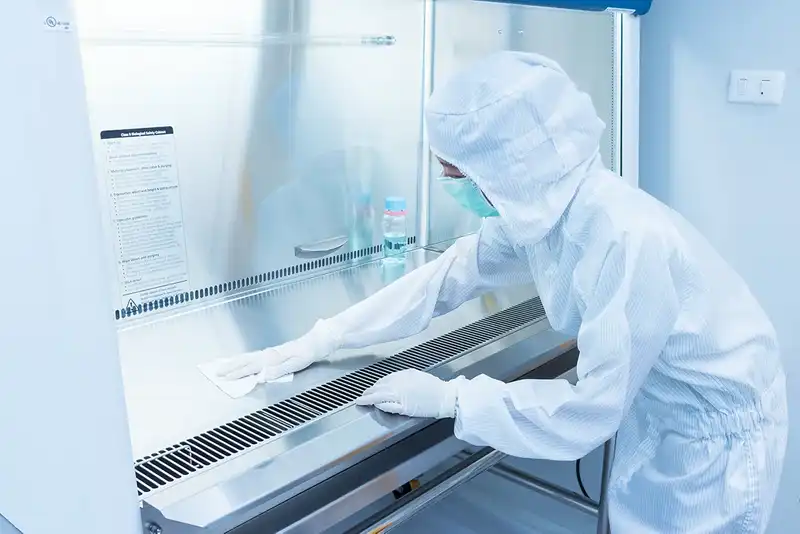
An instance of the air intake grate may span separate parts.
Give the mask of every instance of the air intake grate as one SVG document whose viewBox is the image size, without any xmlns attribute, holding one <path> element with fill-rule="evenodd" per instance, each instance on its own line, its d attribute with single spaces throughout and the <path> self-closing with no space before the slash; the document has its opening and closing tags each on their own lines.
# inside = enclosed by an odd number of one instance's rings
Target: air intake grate
<svg viewBox="0 0 800 534">
<path fill-rule="evenodd" d="M 137 304 L 133 300 L 129 301 L 128 306 L 114 311 L 115 320 L 119 320 L 133 317 L 147 313 L 233 292 L 254 287 L 318 269 L 373 256 L 383 252 L 383 245 L 379 244 L 357 250 L 323 258 L 239 279 L 169 295 L 147 302 Z M 411 236 L 406 239 L 409 246 L 416 244 L 416 237 Z"/>
<path fill-rule="evenodd" d="M 181 443 L 138 460 L 134 466 L 139 494 L 141 498 L 158 489 L 162 489 L 199 471 L 268 441 L 318 418 L 331 413 L 352 403 L 369 387 L 381 378 L 394 372 L 406 369 L 429 370 L 466 352 L 480 347 L 545 317 L 543 306 L 537 297 L 394 355 L 356 371 L 189 439 Z"/>
</svg>

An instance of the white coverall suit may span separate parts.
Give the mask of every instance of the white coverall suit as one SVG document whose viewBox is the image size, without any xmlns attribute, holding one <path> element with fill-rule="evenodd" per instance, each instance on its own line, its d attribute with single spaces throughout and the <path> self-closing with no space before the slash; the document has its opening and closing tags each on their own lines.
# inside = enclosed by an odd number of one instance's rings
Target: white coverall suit
<svg viewBox="0 0 800 534">
<path fill-rule="evenodd" d="M 415 416 L 455 417 L 455 436 L 474 445 L 488 446 L 518 457 L 558 460 L 579 459 L 619 432 L 609 491 L 611 531 L 620 534 L 761 533 L 767 525 L 780 479 L 787 438 L 786 384 L 773 326 L 741 278 L 720 257 L 699 233 L 676 213 L 605 168 L 597 151 L 604 127 L 591 102 L 553 61 L 536 55 L 505 52 L 488 57 L 454 77 L 431 97 L 426 116 L 432 152 L 473 180 L 500 215 L 485 219 L 479 234 L 461 238 L 440 257 L 337 316 L 320 322 L 305 337 L 239 360 L 240 371 L 270 376 L 298 370 L 340 348 L 358 348 L 416 334 L 434 318 L 491 289 L 534 281 L 553 329 L 575 336 L 580 350 L 576 386 L 562 380 L 524 380 L 508 384 L 483 376 L 444 382 L 423 373 L 405 371 L 382 379 L 359 401 L 392 412 Z"/>
</svg>

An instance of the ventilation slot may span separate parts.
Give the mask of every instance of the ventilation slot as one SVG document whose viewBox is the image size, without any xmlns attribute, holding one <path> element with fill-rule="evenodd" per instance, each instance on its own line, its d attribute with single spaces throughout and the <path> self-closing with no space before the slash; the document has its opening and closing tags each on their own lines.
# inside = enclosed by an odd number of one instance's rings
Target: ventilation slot
<svg viewBox="0 0 800 534">
<path fill-rule="evenodd" d="M 429 370 L 467 352 L 478 348 L 544 318 L 546 314 L 538 297 L 389 357 L 358 370 L 189 439 L 181 443 L 140 459 L 134 465 L 139 495 L 143 497 L 158 489 L 164 488 L 201 470 L 269 441 L 316 419 L 349 405 L 378 380 L 394 372 L 408 369 Z"/>
<path fill-rule="evenodd" d="M 126 307 L 114 311 L 115 320 L 119 320 L 212 297 L 254 287 L 323 268 L 355 260 L 373 257 L 383 252 L 383 245 L 379 244 L 357 250 L 307 262 L 301 264 L 206 287 L 186 291 L 147 302 L 135 303 L 132 299 Z M 416 244 L 416 236 L 406 238 L 409 246 Z"/>
</svg>

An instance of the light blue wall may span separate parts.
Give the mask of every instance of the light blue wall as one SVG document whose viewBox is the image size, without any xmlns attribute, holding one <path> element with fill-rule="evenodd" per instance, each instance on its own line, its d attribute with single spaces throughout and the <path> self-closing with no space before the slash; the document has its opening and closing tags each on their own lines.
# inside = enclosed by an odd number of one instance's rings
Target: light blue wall
<svg viewBox="0 0 800 534">
<path fill-rule="evenodd" d="M 792 429 L 782 485 L 772 522 L 771 533 L 788 532 L 800 519 L 800 346 L 800 170 L 800 32 L 800 3 L 796 0 L 655 0 L 652 12 L 642 19 L 641 171 L 640 186 L 682 213 L 696 225 L 743 276 L 774 321 L 780 337 L 789 383 Z M 759 107 L 728 104 L 726 99 L 729 70 L 738 68 L 786 70 L 787 88 L 784 103 L 781 107 Z"/>
</svg>

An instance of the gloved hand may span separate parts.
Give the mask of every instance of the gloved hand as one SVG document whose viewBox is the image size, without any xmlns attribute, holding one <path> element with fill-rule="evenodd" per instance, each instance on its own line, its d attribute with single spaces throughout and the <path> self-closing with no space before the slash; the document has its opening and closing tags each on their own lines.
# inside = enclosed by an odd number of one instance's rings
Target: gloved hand
<svg viewBox="0 0 800 534">
<path fill-rule="evenodd" d="M 219 377 L 229 380 L 235 380 L 252 375 L 258 375 L 258 383 L 264 383 L 304 369 L 316 362 L 325 359 L 338 349 L 338 340 L 325 321 L 318 321 L 311 331 L 299 338 L 279 346 L 249 353 L 230 359 L 219 367 L 217 373 Z"/>
<path fill-rule="evenodd" d="M 391 374 L 381 379 L 365 391 L 363 395 L 356 400 L 356 404 L 363 406 L 372 405 L 385 412 L 413 417 L 434 418 L 441 419 L 455 417 L 456 403 L 458 395 L 458 385 L 465 380 L 463 377 L 447 382 L 427 373 L 416 370 L 405 370 Z"/>
</svg>

